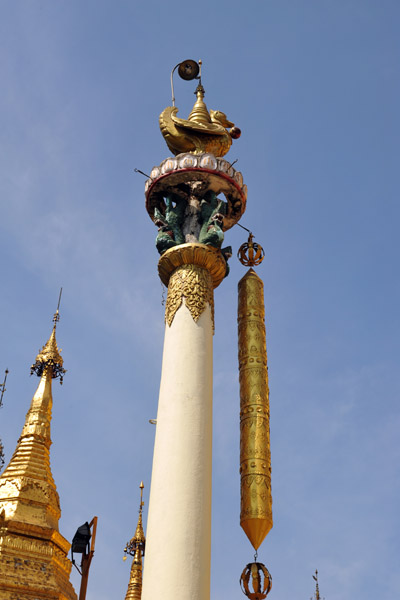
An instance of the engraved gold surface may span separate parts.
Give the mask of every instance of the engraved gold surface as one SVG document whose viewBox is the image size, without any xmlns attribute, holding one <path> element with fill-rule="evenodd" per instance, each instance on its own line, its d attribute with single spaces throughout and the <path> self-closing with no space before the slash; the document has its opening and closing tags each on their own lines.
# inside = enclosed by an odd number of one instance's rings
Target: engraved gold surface
<svg viewBox="0 0 400 600">
<path fill-rule="evenodd" d="M 161 257 L 158 264 L 158 270 L 161 281 L 165 286 L 169 286 L 169 280 L 172 273 L 179 267 L 183 265 L 195 265 L 205 268 L 210 272 L 214 290 L 221 283 L 226 274 L 226 262 L 220 250 L 208 245 L 196 243 L 185 243 L 167 250 Z"/>
<path fill-rule="evenodd" d="M 142 555 L 139 547 L 137 547 L 132 563 L 130 574 L 130 578 L 126 595 L 124 600 L 140 600 L 142 592 Z"/>
<path fill-rule="evenodd" d="M 205 268 L 190 264 L 186 264 L 179 267 L 174 271 L 169 280 L 168 290 L 165 313 L 165 320 L 170 327 L 176 314 L 183 301 L 189 310 L 194 321 L 197 322 L 208 303 L 211 309 L 213 329 L 214 331 L 214 312 L 213 289 L 212 278 L 210 272 Z"/>
<path fill-rule="evenodd" d="M 2 600 L 30 600 L 43 599 L 76 600 L 77 597 L 69 580 L 72 565 L 67 556 L 70 546 L 69 542 L 58 532 L 58 522 L 61 513 L 59 499 L 50 467 L 50 427 L 52 404 L 52 396 L 53 360 L 59 365 L 61 357 L 58 351 L 55 339 L 55 328 L 39 356 L 42 361 L 40 381 L 25 420 L 24 426 L 15 451 L 7 467 L 0 478 L 0 568 L 1 596 Z"/>
<path fill-rule="evenodd" d="M 250 269 L 238 284 L 238 325 L 240 400 L 240 463 L 241 485 L 241 506 L 240 523 L 254 548 L 258 548 L 272 526 L 271 466 L 269 424 L 269 400 L 266 343 L 264 312 L 263 281 L 255 274 L 254 269 Z"/>
</svg>

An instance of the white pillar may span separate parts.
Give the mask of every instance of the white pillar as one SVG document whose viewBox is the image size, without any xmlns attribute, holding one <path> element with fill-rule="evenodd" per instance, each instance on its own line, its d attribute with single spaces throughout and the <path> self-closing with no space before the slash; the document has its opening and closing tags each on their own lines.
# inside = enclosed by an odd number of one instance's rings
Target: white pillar
<svg viewBox="0 0 400 600">
<path fill-rule="evenodd" d="M 149 506 L 142 600 L 209 600 L 210 593 L 212 436 L 212 341 L 213 331 L 211 309 L 208 303 L 196 323 L 183 302 L 175 315 L 171 326 L 166 325 L 163 359 Z"/>
</svg>

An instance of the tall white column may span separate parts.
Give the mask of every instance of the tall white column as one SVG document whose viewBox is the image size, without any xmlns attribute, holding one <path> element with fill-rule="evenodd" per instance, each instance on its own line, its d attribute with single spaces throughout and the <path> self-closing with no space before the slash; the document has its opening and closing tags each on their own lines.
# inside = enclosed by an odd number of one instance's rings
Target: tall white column
<svg viewBox="0 0 400 600">
<path fill-rule="evenodd" d="M 166 325 L 161 381 L 157 421 L 147 531 L 147 543 L 145 561 L 142 600 L 208 600 L 210 595 L 211 509 L 212 429 L 212 320 L 211 309 L 208 304 L 196 323 L 186 305 L 182 304 L 175 315 L 171 326 Z"/>
<path fill-rule="evenodd" d="M 159 260 L 159 276 L 168 289 L 165 317 L 166 325 L 160 390 L 146 537 L 146 549 L 144 565 L 142 600 L 210 600 L 212 435 L 212 371 L 213 367 L 212 342 L 214 323 L 213 289 L 219 285 L 226 273 L 226 261 L 217 249 L 199 243 L 187 243 L 167 250 Z"/>
</svg>

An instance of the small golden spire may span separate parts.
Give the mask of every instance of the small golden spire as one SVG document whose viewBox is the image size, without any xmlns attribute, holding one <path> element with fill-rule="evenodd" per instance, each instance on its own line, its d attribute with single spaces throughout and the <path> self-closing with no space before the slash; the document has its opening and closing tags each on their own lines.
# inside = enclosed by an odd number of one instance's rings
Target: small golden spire
<svg viewBox="0 0 400 600">
<path fill-rule="evenodd" d="M 143 529 L 142 516 L 142 510 L 144 505 L 143 498 L 143 491 L 144 485 L 142 481 L 139 486 L 141 491 L 138 521 L 134 537 L 127 543 L 124 552 L 133 556 L 129 582 L 125 600 L 140 600 L 142 591 L 142 561 L 145 551 L 145 537 Z"/>
<path fill-rule="evenodd" d="M 314 600 L 322 600 L 320 595 L 318 579 L 318 572 L 316 569 L 315 574 L 314 576 L 313 574 L 313 579 L 315 580 L 316 584 L 316 589 L 314 597 Z M 313 600 L 312 598 L 309 600 Z"/>
<path fill-rule="evenodd" d="M 197 87 L 195 92 L 197 99 L 190 114 L 188 118 L 189 121 L 193 121 L 199 123 L 211 123 L 211 118 L 206 105 L 203 99 L 206 92 L 200 82 Z"/>
<path fill-rule="evenodd" d="M 31 374 L 36 373 L 40 378 L 45 370 L 51 370 L 51 378 L 60 378 L 60 384 L 63 384 L 63 377 L 66 371 L 63 367 L 63 359 L 58 348 L 56 340 L 56 326 L 60 318 L 59 313 L 59 309 L 62 293 L 62 289 L 61 287 L 57 309 L 53 317 L 53 328 L 49 339 L 39 352 L 33 365 L 32 365 L 30 370 Z"/>
</svg>

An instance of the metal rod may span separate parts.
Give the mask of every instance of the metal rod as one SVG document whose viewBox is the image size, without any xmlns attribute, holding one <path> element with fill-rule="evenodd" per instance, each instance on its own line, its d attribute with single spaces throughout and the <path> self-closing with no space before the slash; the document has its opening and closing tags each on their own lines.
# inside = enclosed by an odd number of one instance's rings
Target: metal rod
<svg viewBox="0 0 400 600">
<path fill-rule="evenodd" d="M 239 223 L 236 223 L 236 225 L 237 225 L 251 234 L 252 232 L 248 229 Z"/>
<path fill-rule="evenodd" d="M 148 178 L 149 178 L 151 177 L 142 171 L 136 168 L 134 168 L 134 171 L 137 173 L 139 173 L 143 175 Z"/>
<path fill-rule="evenodd" d="M 175 99 L 174 92 L 173 79 L 173 75 L 175 71 L 179 66 L 182 63 L 178 63 L 173 69 L 171 72 L 171 84 L 172 102 L 172 106 L 175 107 Z"/>
<path fill-rule="evenodd" d="M 0 384 L 1 395 L 0 400 L 0 407 L 2 407 L 3 403 L 3 397 L 6 390 L 6 386 L 5 388 L 8 372 L 9 374 L 9 370 L 6 367 L 4 380 L 2 384 Z"/>
<path fill-rule="evenodd" d="M 58 302 L 57 308 L 55 314 L 54 313 L 53 320 L 54 326 L 56 326 L 57 322 L 60 320 L 59 311 L 60 304 L 61 300 L 62 292 L 63 288 L 61 286 L 60 290 Z"/>
</svg>

